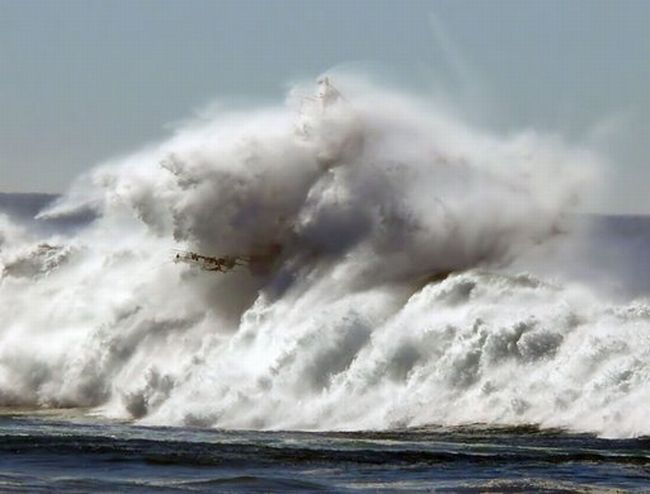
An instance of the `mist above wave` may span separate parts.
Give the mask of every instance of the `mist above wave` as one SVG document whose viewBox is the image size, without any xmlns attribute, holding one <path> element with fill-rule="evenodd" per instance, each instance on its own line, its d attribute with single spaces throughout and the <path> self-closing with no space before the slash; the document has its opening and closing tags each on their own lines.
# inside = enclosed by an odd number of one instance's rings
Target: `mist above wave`
<svg viewBox="0 0 650 494">
<path fill-rule="evenodd" d="M 532 277 L 514 277 L 494 272 L 565 229 L 567 218 L 588 186 L 596 159 L 589 152 L 531 132 L 504 137 L 471 128 L 422 99 L 401 95 L 359 80 L 343 78 L 335 87 L 324 79 L 314 96 L 297 87 L 284 106 L 218 114 L 204 122 L 189 125 L 161 144 L 92 170 L 40 218 L 62 218 L 92 209 L 97 218 L 73 237 L 52 235 L 47 240 L 5 234 L 0 260 L 4 267 L 0 290 L 0 403 L 45 406 L 94 406 L 107 415 L 136 418 L 150 423 L 195 424 L 224 427 L 359 428 L 431 423 L 496 422 L 532 422 L 627 435 L 649 432 L 640 407 L 648 397 L 647 307 L 640 305 L 607 309 L 592 295 L 574 296 L 573 288 L 554 287 Z M 246 255 L 272 248 L 279 253 L 265 271 L 213 274 L 171 262 L 174 247 L 214 255 Z"/>
</svg>

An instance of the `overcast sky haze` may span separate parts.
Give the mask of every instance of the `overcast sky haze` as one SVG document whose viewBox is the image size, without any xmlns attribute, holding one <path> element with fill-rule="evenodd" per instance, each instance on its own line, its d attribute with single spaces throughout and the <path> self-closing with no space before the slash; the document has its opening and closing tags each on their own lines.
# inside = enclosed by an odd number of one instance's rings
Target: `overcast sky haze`
<svg viewBox="0 0 650 494">
<path fill-rule="evenodd" d="M 422 91 L 434 82 L 448 86 L 449 94 L 476 122 L 498 131 L 533 128 L 560 133 L 570 141 L 587 142 L 593 137 L 599 150 L 610 160 L 612 170 L 608 192 L 594 207 L 604 212 L 650 212 L 650 0 L 434 1 L 285 1 L 41 0 L 0 0 L 0 190 L 62 192 L 76 175 L 98 163 L 167 136 L 170 123 L 184 119 L 214 99 L 235 97 L 278 102 L 292 80 L 310 78 L 342 65 L 390 74 L 391 83 Z"/>
</svg>

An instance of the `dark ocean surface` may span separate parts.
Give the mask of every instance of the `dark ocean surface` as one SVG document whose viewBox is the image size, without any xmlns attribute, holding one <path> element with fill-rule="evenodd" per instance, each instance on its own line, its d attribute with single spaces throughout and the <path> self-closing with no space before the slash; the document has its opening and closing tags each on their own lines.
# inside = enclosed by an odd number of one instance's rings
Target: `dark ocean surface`
<svg viewBox="0 0 650 494">
<path fill-rule="evenodd" d="M 541 431 L 533 427 L 503 428 L 474 427 L 337 433 L 226 431 L 183 428 L 155 428 L 51 415 L 5 413 L 0 419 L 0 492 L 411 492 L 611 492 L 626 491 L 647 492 L 650 488 L 650 438 L 609 440 L 551 430 Z"/>
</svg>

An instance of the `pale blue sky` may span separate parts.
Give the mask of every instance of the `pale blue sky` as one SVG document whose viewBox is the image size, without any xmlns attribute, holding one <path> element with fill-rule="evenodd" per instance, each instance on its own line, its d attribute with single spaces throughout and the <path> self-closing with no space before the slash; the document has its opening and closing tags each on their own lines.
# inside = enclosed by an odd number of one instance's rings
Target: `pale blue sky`
<svg viewBox="0 0 650 494">
<path fill-rule="evenodd" d="M 366 67 L 389 76 L 392 83 L 423 92 L 433 84 L 443 85 L 469 118 L 498 130 L 534 127 L 559 132 L 579 142 L 598 136 L 599 147 L 612 161 L 611 187 L 598 206 L 601 210 L 650 212 L 650 0 L 514 1 L 335 1 L 63 0 L 0 0 L 0 191 L 63 191 L 72 178 L 94 164 L 167 136 L 169 123 L 184 119 L 215 98 L 280 99 L 291 81 L 315 76 L 335 66 Z"/>
</svg>

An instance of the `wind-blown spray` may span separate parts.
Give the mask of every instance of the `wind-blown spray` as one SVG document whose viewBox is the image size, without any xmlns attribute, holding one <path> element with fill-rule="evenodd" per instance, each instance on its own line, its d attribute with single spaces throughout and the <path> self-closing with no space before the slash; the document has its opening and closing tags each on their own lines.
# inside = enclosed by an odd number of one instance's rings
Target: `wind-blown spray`
<svg viewBox="0 0 650 494">
<path fill-rule="evenodd" d="M 380 428 L 438 423 L 537 423 L 625 436 L 649 432 L 650 424 L 643 418 L 642 403 L 648 403 L 649 311 L 645 305 L 607 308 L 588 292 L 503 272 L 512 260 L 561 231 L 586 186 L 594 159 L 588 152 L 563 145 L 557 139 L 526 133 L 505 138 L 476 131 L 423 101 L 353 80 L 342 81 L 340 91 L 324 78 L 315 96 L 291 97 L 284 107 L 219 114 L 209 121 L 180 130 L 166 142 L 90 172 L 41 217 L 60 217 L 92 209 L 96 219 L 76 235 L 36 239 L 11 233 L 4 235 L 0 260 L 4 266 L 0 292 L 0 405 L 93 407 L 103 414 L 161 424 L 190 424 L 238 428 Z M 263 270 L 240 266 L 225 273 L 207 272 L 173 261 L 175 249 L 216 257 L 265 258 Z"/>
</svg>

